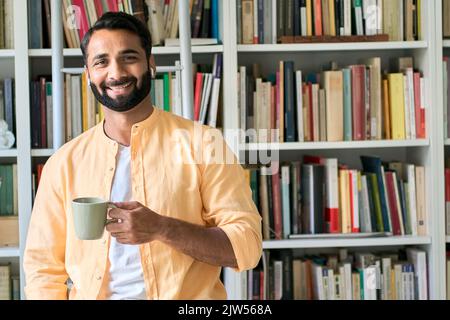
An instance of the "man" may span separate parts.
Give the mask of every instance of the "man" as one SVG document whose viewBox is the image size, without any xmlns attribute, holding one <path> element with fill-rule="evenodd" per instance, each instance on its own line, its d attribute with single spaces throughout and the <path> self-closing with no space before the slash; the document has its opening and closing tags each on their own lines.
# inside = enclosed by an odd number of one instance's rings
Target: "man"
<svg viewBox="0 0 450 320">
<path fill-rule="evenodd" d="M 138 19 L 124 13 L 105 13 L 85 35 L 81 45 L 88 78 L 95 97 L 103 106 L 105 118 L 103 122 L 66 144 L 49 159 L 44 167 L 31 218 L 24 258 L 26 281 L 25 293 L 28 299 L 223 299 L 227 294 L 220 280 L 221 265 L 240 271 L 256 267 L 261 255 L 261 220 L 253 201 L 241 167 L 236 161 L 232 164 L 216 163 L 210 142 L 216 131 L 201 125 L 202 135 L 197 134 L 198 124 L 153 107 L 149 92 L 154 68 L 149 30 Z M 101 240 L 83 241 L 76 238 L 72 219 L 71 200 L 85 195 L 111 200 L 118 208 L 109 210 L 109 216 L 117 221 L 108 225 Z M 67 297 L 67 279 L 72 281 L 73 285 Z M 181 162 L 174 159 L 181 156 Z"/>
</svg>

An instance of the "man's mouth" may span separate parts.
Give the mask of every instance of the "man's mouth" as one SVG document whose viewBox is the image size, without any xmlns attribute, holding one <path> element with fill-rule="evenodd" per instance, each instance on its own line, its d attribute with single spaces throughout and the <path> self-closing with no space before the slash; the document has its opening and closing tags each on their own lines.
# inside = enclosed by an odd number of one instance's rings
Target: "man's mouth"
<svg viewBox="0 0 450 320">
<path fill-rule="evenodd" d="M 120 94 L 126 92 L 128 88 L 132 86 L 133 82 L 134 81 L 132 81 L 116 86 L 108 86 L 107 89 L 111 91 L 115 94 Z"/>
</svg>

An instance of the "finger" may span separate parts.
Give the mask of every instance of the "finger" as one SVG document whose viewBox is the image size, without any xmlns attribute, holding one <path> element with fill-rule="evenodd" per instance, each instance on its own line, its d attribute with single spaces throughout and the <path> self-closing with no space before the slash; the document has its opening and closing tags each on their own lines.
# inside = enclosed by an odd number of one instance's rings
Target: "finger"
<svg viewBox="0 0 450 320">
<path fill-rule="evenodd" d="M 126 238 L 126 233 L 124 232 L 112 232 L 111 235 L 112 237 L 117 238 Z"/>
<path fill-rule="evenodd" d="M 136 201 L 131 201 L 129 202 L 114 202 L 113 204 L 120 209 L 128 210 L 132 210 L 143 206 L 138 202 Z"/>
<path fill-rule="evenodd" d="M 106 230 L 111 233 L 125 232 L 125 227 L 123 223 L 119 223 L 115 222 L 116 223 L 112 222 L 114 223 L 108 223 L 106 226 Z"/>
<path fill-rule="evenodd" d="M 115 209 L 110 209 L 108 213 L 109 217 L 115 219 L 119 219 L 124 220 L 126 217 L 126 211 L 122 209 L 117 209 L 113 208 Z"/>
</svg>

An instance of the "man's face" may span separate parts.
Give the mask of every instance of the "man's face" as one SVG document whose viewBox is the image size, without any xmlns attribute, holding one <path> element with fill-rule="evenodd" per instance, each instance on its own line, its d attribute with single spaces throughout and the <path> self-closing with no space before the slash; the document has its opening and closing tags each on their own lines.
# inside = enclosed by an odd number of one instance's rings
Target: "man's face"
<svg viewBox="0 0 450 320">
<path fill-rule="evenodd" d="M 146 56 L 145 51 L 142 47 L 138 36 L 125 30 L 100 30 L 93 33 L 88 45 L 87 52 L 87 68 L 91 83 L 91 88 L 97 100 L 106 107 L 114 111 L 123 112 L 130 110 L 140 103 L 150 93 L 151 79 L 151 75 L 149 69 L 149 62 Z"/>
</svg>

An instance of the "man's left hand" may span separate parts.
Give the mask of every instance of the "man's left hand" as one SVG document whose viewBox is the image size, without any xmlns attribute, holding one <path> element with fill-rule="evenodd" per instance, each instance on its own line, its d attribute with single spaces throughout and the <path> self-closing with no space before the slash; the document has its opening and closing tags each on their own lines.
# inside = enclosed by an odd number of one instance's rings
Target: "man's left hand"
<svg viewBox="0 0 450 320">
<path fill-rule="evenodd" d="M 159 237 L 161 230 L 161 222 L 163 217 L 138 202 L 135 201 L 131 202 L 117 202 L 113 203 L 117 208 L 110 209 L 109 214 L 110 218 L 118 220 L 117 222 L 107 223 L 106 230 L 111 233 L 111 236 L 115 237 L 119 243 L 124 244 L 136 245 L 151 242 Z"/>
</svg>

